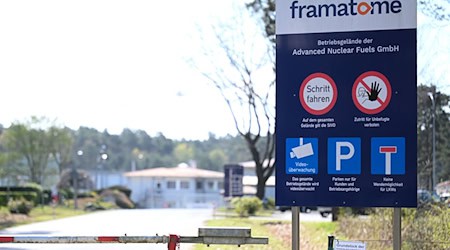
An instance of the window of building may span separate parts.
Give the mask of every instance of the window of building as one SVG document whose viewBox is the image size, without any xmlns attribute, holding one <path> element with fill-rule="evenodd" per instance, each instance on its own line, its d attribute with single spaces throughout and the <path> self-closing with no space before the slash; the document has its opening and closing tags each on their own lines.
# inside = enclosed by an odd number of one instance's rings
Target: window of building
<svg viewBox="0 0 450 250">
<path fill-rule="evenodd" d="M 213 190 L 214 188 L 214 182 L 212 181 L 210 181 L 207 183 L 208 187 L 209 190 Z"/>
<path fill-rule="evenodd" d="M 167 189 L 176 189 L 176 182 L 174 181 L 167 181 Z"/>
<path fill-rule="evenodd" d="M 203 181 L 197 181 L 196 184 L 196 190 L 203 190 Z"/>
<path fill-rule="evenodd" d="M 189 189 L 189 182 L 187 181 L 181 181 L 180 184 L 181 189 Z"/>
</svg>

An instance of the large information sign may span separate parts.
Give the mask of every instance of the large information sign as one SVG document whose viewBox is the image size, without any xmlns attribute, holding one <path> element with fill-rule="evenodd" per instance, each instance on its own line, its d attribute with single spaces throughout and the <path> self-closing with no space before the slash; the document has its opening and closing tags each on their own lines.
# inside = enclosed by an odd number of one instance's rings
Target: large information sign
<svg viewBox="0 0 450 250">
<path fill-rule="evenodd" d="M 408 207 L 417 207 L 416 122 L 417 118 L 416 81 L 416 1 L 404 0 L 279 0 L 276 4 L 277 53 L 276 124 L 277 143 L 276 196 L 276 205 L 303 206 Z"/>
</svg>

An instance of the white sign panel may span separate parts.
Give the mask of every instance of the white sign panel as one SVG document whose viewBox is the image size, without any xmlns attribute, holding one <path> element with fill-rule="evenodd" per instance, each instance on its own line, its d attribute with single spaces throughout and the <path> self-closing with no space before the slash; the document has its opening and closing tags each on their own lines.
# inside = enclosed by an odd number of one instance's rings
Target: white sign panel
<svg viewBox="0 0 450 250">
<path fill-rule="evenodd" d="M 287 0 L 282 1 L 277 1 L 276 10 L 277 15 L 282 16 L 287 18 L 277 18 L 276 25 L 277 34 L 300 34 L 330 32 L 359 31 L 378 30 L 409 29 L 416 28 L 417 24 L 416 10 L 416 1 L 408 0 L 341 0 L 337 1 L 321 0 Z"/>
<path fill-rule="evenodd" d="M 345 241 L 339 240 L 335 240 L 334 245 L 334 250 L 366 250 L 366 243 L 360 242 Z"/>
</svg>

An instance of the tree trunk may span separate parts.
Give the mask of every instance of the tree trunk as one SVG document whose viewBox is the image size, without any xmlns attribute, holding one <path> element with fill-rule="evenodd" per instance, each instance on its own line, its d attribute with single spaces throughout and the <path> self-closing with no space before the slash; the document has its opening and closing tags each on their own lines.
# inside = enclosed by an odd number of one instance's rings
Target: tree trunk
<svg viewBox="0 0 450 250">
<path fill-rule="evenodd" d="M 338 219 L 339 215 L 339 207 L 332 207 L 332 221 L 337 221 L 339 218 Z"/>
<path fill-rule="evenodd" d="M 263 200 L 265 196 L 265 186 L 266 186 L 262 179 L 258 178 L 257 187 L 256 197 L 257 197 L 261 200 Z"/>
</svg>

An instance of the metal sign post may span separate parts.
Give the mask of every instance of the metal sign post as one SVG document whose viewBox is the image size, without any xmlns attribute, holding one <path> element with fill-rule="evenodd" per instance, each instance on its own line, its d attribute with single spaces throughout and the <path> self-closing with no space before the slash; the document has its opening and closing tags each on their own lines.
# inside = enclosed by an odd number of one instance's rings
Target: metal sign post
<svg viewBox="0 0 450 250">
<path fill-rule="evenodd" d="M 299 250 L 300 248 L 300 207 L 296 206 L 295 206 L 291 208 L 292 216 L 292 250 Z"/>
<path fill-rule="evenodd" d="M 393 219 L 393 249 L 396 250 L 400 250 L 401 248 L 401 208 L 394 208 Z"/>
</svg>

